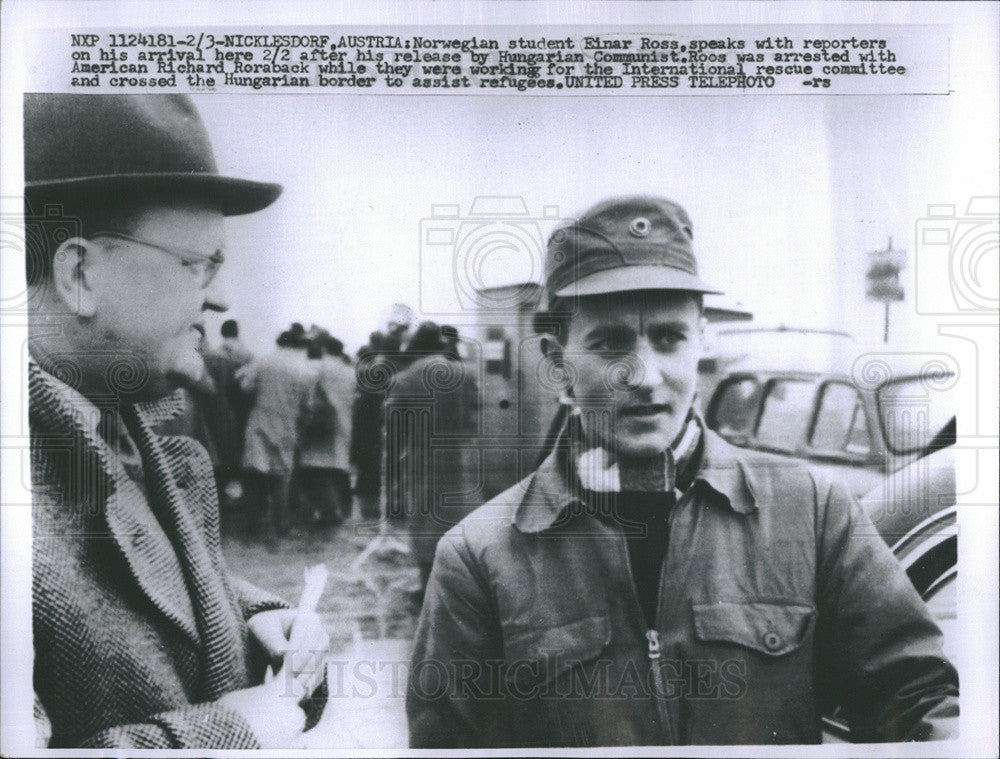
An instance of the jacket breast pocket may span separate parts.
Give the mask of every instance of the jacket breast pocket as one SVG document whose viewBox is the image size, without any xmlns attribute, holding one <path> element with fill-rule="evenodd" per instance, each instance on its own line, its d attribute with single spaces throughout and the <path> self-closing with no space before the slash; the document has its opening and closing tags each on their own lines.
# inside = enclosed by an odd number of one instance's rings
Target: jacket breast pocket
<svg viewBox="0 0 1000 759">
<path fill-rule="evenodd" d="M 815 608 L 807 603 L 746 601 L 693 605 L 694 635 L 695 681 L 689 684 L 687 703 L 689 713 L 686 740 L 695 743 L 799 743 L 817 741 L 819 736 L 813 677 Z M 697 677 L 699 666 L 706 667 L 719 677 L 720 688 L 705 687 Z M 718 725 L 728 726 L 721 734 Z"/>
<path fill-rule="evenodd" d="M 746 648 L 770 658 L 783 657 L 801 648 L 812 632 L 816 610 L 812 606 L 803 604 L 763 602 L 719 602 L 710 604 L 693 604 L 694 629 L 697 640 L 705 644 L 728 644 Z"/>
<path fill-rule="evenodd" d="M 507 667 L 507 679 L 509 683 L 549 683 L 573 668 L 599 658 L 611 641 L 611 626 L 607 615 L 596 615 L 582 618 L 568 623 L 535 629 L 513 634 L 505 641 L 505 656 Z"/>
<path fill-rule="evenodd" d="M 605 696 L 612 667 L 611 657 L 612 627 L 608 616 L 596 614 L 567 623 L 528 630 L 510 635 L 505 641 L 506 701 L 510 708 L 512 727 L 517 737 L 515 743 L 524 746 L 589 746 L 620 742 L 603 734 L 599 728 L 609 702 Z"/>
</svg>

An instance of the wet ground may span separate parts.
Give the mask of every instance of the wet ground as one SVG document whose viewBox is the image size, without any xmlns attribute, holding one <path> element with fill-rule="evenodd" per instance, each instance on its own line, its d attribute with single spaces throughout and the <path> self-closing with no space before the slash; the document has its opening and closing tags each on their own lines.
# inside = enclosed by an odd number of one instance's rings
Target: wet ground
<svg viewBox="0 0 1000 759">
<path fill-rule="evenodd" d="M 377 524 L 349 521 L 330 533 L 310 532 L 279 539 L 273 544 L 244 536 L 235 524 L 224 524 L 223 549 L 230 570 L 260 587 L 277 593 L 296 605 L 302 590 L 304 569 L 324 562 L 330 574 L 326 590 L 317 607 L 331 638 L 327 670 L 331 697 L 321 722 L 307 734 L 310 748 L 406 748 L 407 738 L 404 705 L 406 675 L 417 610 L 411 595 L 418 585 L 418 573 L 408 554 L 405 532 L 388 528 L 381 535 Z"/>
</svg>

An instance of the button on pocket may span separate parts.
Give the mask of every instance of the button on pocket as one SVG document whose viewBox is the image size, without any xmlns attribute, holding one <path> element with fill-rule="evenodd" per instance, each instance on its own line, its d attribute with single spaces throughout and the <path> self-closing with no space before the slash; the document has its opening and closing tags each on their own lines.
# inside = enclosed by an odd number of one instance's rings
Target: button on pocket
<svg viewBox="0 0 1000 759">
<path fill-rule="evenodd" d="M 782 644 L 781 636 L 774 632 L 769 632 L 764 635 L 763 641 L 766 648 L 770 651 L 774 652 L 780 649 Z"/>
<path fill-rule="evenodd" d="M 711 604 L 692 604 L 695 634 L 698 640 L 704 643 L 727 643 L 740 645 L 770 656 L 781 656 L 796 650 L 810 633 L 815 613 L 814 607 L 806 605 L 768 602 L 720 602 Z"/>
</svg>

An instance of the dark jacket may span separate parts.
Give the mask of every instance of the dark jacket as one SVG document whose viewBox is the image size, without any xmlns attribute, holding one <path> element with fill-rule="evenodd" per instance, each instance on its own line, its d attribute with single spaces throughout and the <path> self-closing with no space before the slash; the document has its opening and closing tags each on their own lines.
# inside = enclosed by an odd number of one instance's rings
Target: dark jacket
<svg viewBox="0 0 1000 759">
<path fill-rule="evenodd" d="M 672 512 L 668 548 L 661 577 L 657 628 L 647 631 L 629 568 L 626 541 L 619 522 L 575 497 L 572 470 L 563 448 L 550 455 L 537 472 L 471 514 L 440 540 L 417 632 L 407 707 L 412 747 L 811 743 L 820 740 L 820 713 L 835 699 L 847 705 L 854 739 L 872 741 L 931 737 L 957 713 L 957 674 L 941 653 L 941 634 L 905 574 L 861 508 L 843 490 L 797 462 L 736 449 L 709 431 L 697 478 Z"/>
<path fill-rule="evenodd" d="M 380 494 L 382 485 L 382 469 L 384 449 L 384 401 L 396 375 L 396 369 L 393 360 L 370 349 L 362 349 L 358 354 L 356 368 L 356 392 L 352 410 L 350 450 L 350 461 L 357 470 L 356 492 L 359 496 L 376 497 Z"/>
<path fill-rule="evenodd" d="M 220 548 L 217 499 L 211 465 L 205 450 L 191 438 L 158 436 L 152 428 L 178 411 L 176 396 L 142 407 L 135 416 L 136 450 L 141 452 L 140 469 L 109 442 L 80 396 L 33 363 L 29 367 L 32 482 L 34 683 L 39 735 L 51 735 L 51 747 L 256 748 L 257 741 L 242 715 L 212 702 L 222 694 L 260 681 L 263 664 L 248 644 L 245 620 L 259 611 L 285 606 L 284 602 L 228 575 Z M 102 409 L 110 419 L 117 419 L 114 409 Z"/>
<path fill-rule="evenodd" d="M 299 437 L 298 466 L 349 471 L 350 467 L 350 446 L 353 402 L 356 390 L 355 370 L 339 357 L 325 356 L 321 359 L 311 361 L 315 366 L 317 378 L 303 400 L 304 405 L 299 417 L 303 422 Z"/>
<path fill-rule="evenodd" d="M 196 400 L 199 404 L 207 430 L 214 445 L 216 455 L 213 459 L 213 463 L 229 472 L 236 472 L 241 466 L 243 451 L 243 440 L 248 409 L 246 400 L 235 374 L 241 366 L 225 351 L 205 351 L 203 357 L 207 371 L 212 380 L 211 386 L 206 381 L 196 388 Z"/>
<path fill-rule="evenodd" d="M 474 379 L 462 360 L 438 354 L 420 358 L 402 371 L 396 379 L 385 404 L 386 444 L 386 491 L 388 513 L 407 514 L 414 557 L 418 564 L 431 565 L 439 537 L 482 503 L 477 492 L 479 466 L 471 457 L 477 452 L 470 444 L 471 437 L 477 430 L 478 390 Z"/>
</svg>

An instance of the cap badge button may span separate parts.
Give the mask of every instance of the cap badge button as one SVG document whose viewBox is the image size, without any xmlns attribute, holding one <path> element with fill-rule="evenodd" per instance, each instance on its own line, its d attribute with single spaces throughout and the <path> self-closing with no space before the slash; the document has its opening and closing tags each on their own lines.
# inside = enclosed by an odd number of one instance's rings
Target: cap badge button
<svg viewBox="0 0 1000 759">
<path fill-rule="evenodd" d="M 651 228 L 651 223 L 646 217 L 637 217 L 631 221 L 628 232 L 633 236 L 639 238 L 645 238 L 650 234 Z"/>
<path fill-rule="evenodd" d="M 778 634 L 772 631 L 773 632 L 768 632 L 764 635 L 763 640 L 765 646 L 769 651 L 774 652 L 780 648 L 782 644 L 782 639 Z"/>
</svg>

